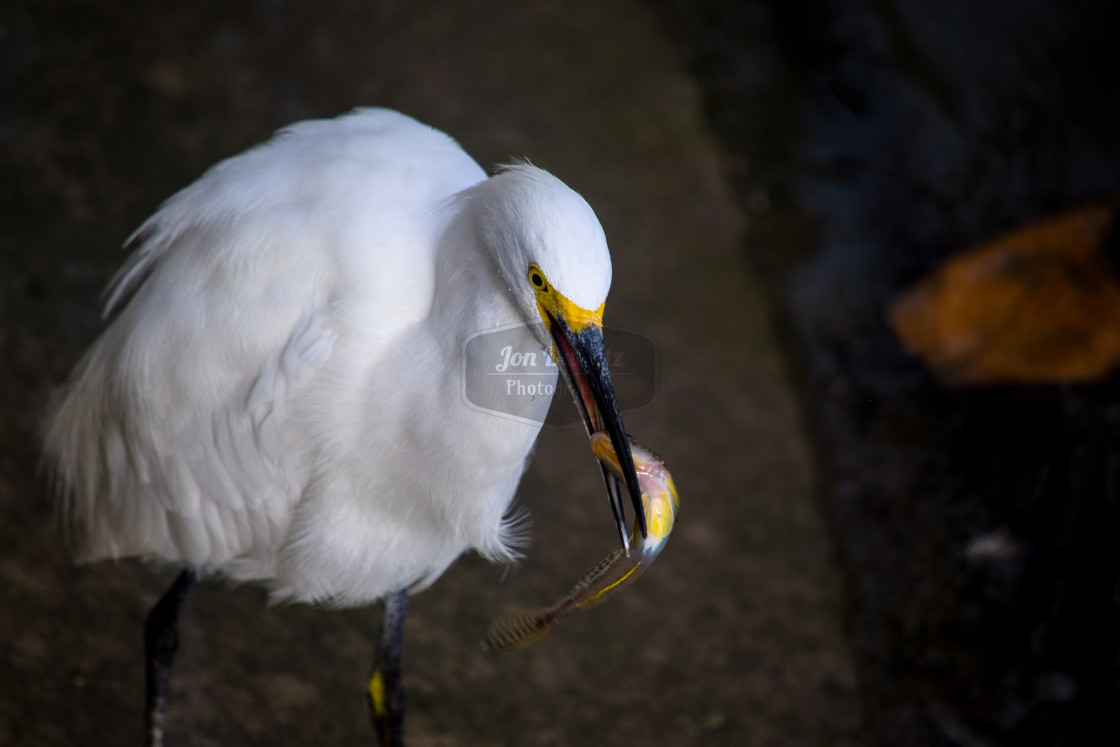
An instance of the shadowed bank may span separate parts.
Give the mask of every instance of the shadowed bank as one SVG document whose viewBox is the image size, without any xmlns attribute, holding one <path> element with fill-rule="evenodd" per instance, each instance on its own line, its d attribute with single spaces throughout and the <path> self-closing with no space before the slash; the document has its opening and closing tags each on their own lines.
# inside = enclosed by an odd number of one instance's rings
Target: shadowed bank
<svg viewBox="0 0 1120 747">
<path fill-rule="evenodd" d="M 119 245 L 160 202 L 215 163 L 297 119 L 338 114 L 360 104 L 389 105 L 451 133 L 485 166 L 526 155 L 583 194 L 601 218 L 612 250 L 615 277 L 605 323 L 637 331 L 654 342 L 659 367 L 653 401 L 627 415 L 628 429 L 667 458 L 686 508 L 658 564 L 611 603 L 567 622 L 546 640 L 516 655 L 496 657 L 478 646 L 490 619 L 511 601 L 546 604 L 617 543 L 601 502 L 601 478 L 578 429 L 546 430 L 518 496 L 534 517 L 529 558 L 512 574 L 469 556 L 411 604 L 405 658 L 410 700 L 408 731 L 416 744 L 631 744 L 636 741 L 778 745 L 845 743 L 858 721 L 850 662 L 841 636 L 837 578 L 810 496 L 810 460 L 764 299 L 739 255 L 744 220 L 725 184 L 721 159 L 702 118 L 700 96 L 648 5 L 572 6 L 550 3 L 425 6 L 337 2 L 326 9 L 269 3 L 120 8 L 114 3 L 67 5 L 45 2 L 6 7 L 3 13 L 2 203 L 0 365 L 0 500 L 4 605 L 0 605 L 1 742 L 30 744 L 135 744 L 141 736 L 141 631 L 144 613 L 171 580 L 171 571 L 122 562 L 72 567 L 51 517 L 47 488 L 35 480 L 39 425 L 49 397 L 100 326 L 98 295 L 124 256 Z M 342 612 L 266 605 L 262 591 L 203 583 L 186 604 L 168 723 L 173 744 L 369 743 L 362 688 L 378 622 L 378 609 Z"/>
</svg>

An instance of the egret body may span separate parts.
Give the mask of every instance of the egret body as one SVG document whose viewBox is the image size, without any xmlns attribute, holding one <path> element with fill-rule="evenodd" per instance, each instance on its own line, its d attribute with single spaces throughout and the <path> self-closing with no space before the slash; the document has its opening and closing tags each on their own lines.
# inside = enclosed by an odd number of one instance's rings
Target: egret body
<svg viewBox="0 0 1120 747">
<path fill-rule="evenodd" d="M 552 351 L 574 389 L 587 430 L 607 432 L 618 451 L 639 527 L 644 528 L 636 477 L 604 357 L 601 323 L 612 272 L 604 234 L 588 203 L 556 178 L 528 164 L 509 165 L 490 178 L 451 138 L 394 111 L 368 108 L 331 120 L 301 122 L 278 133 L 271 141 L 221 163 L 165 203 L 130 239 L 131 256 L 110 285 L 105 312 L 111 321 L 73 373 L 49 424 L 45 446 L 58 478 L 69 533 L 81 559 L 136 556 L 174 563 L 187 569 L 150 616 L 148 626 L 150 740 L 158 744 L 178 608 L 199 571 L 264 584 L 277 599 L 351 606 L 389 599 L 376 668 L 384 681 L 374 684 L 400 694 L 394 671 L 407 593 L 432 583 L 459 555 L 471 548 L 496 561 L 515 556 L 515 532 L 507 513 L 541 424 L 496 416 L 465 405 L 459 387 L 463 342 L 472 334 L 513 324 L 532 325 L 540 345 Z M 384 739 L 399 741 L 400 707 L 374 703 L 393 724 Z M 620 535 L 627 537 L 617 483 L 606 481 Z"/>
</svg>

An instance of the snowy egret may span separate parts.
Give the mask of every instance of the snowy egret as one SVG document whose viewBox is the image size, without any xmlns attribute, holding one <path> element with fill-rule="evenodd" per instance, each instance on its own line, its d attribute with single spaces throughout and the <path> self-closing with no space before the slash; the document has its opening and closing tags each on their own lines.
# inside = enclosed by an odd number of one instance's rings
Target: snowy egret
<svg viewBox="0 0 1120 747">
<path fill-rule="evenodd" d="M 134 556 L 167 561 L 184 569 L 146 620 L 148 740 L 160 745 L 180 606 L 202 572 L 266 584 L 275 599 L 352 606 L 386 600 L 369 693 L 375 726 L 382 742 L 400 743 L 404 700 L 400 677 L 401 636 L 408 594 L 430 584 L 462 553 L 472 548 L 495 561 L 514 557 L 516 532 L 507 512 L 541 424 L 491 415 L 465 405 L 455 384 L 464 341 L 473 333 L 512 324 L 531 325 L 537 343 L 551 352 L 570 385 L 589 433 L 608 432 L 642 537 L 646 529 L 634 463 L 611 383 L 601 326 L 612 268 L 603 230 L 588 204 L 557 178 L 525 162 L 488 176 L 450 137 L 395 111 L 365 108 L 341 117 L 294 124 L 266 143 L 218 164 L 164 204 L 130 239 L 131 256 L 109 286 L 105 311 L 110 323 L 75 369 L 47 428 L 46 451 L 57 475 L 66 524 L 81 559 Z M 625 550 L 627 534 L 618 481 L 603 467 L 610 503 Z"/>
</svg>

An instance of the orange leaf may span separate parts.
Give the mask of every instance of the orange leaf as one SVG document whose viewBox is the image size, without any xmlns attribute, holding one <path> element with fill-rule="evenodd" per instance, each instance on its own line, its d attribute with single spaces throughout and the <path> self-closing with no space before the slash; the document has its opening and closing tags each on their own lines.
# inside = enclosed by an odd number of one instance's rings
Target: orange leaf
<svg viewBox="0 0 1120 747">
<path fill-rule="evenodd" d="M 958 386 L 1006 383 L 1085 382 L 1101 378 L 1120 362 L 1120 287 L 1113 267 L 1099 249 L 1116 219 L 1115 205 L 1087 206 L 1025 228 L 957 255 L 896 300 L 888 311 L 889 323 L 907 348 L 925 360 L 942 382 Z"/>
</svg>

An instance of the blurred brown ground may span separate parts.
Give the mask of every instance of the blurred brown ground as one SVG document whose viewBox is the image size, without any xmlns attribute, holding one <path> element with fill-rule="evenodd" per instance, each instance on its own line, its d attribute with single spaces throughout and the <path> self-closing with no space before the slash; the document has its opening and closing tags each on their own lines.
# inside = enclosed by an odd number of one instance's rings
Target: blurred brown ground
<svg viewBox="0 0 1120 747">
<path fill-rule="evenodd" d="M 485 166 L 526 155 L 585 195 L 604 223 L 616 265 L 607 322 L 648 334 L 659 350 L 658 399 L 626 416 L 630 432 L 667 458 L 682 492 L 683 509 L 677 532 L 655 568 L 625 594 L 515 656 L 487 655 L 477 645 L 491 616 L 509 604 L 550 602 L 614 546 L 609 514 L 582 434 L 574 429 L 545 431 L 519 496 L 535 519 L 528 559 L 510 573 L 468 556 L 413 602 L 406 638 L 407 729 L 413 745 L 854 744 L 858 720 L 852 664 L 841 633 L 839 580 L 811 496 L 811 462 L 766 303 L 740 256 L 745 221 L 727 193 L 720 154 L 702 123 L 698 94 L 649 7 L 638 3 L 485 2 L 297 4 L 211 1 L 189 4 L 27 1 L 0 10 L 0 550 L 0 745 L 140 744 L 142 677 L 140 634 L 144 613 L 171 579 L 171 571 L 127 562 L 71 567 L 54 523 L 46 484 L 36 476 L 39 425 L 50 396 L 98 329 L 98 293 L 122 259 L 122 240 L 164 199 L 216 161 L 258 141 L 289 121 L 375 104 L 397 108 L 452 134 Z M 378 623 L 378 609 L 338 612 L 302 607 L 269 608 L 261 590 L 206 583 L 189 599 L 170 712 L 170 745 L 370 744 L 362 691 Z"/>
</svg>

